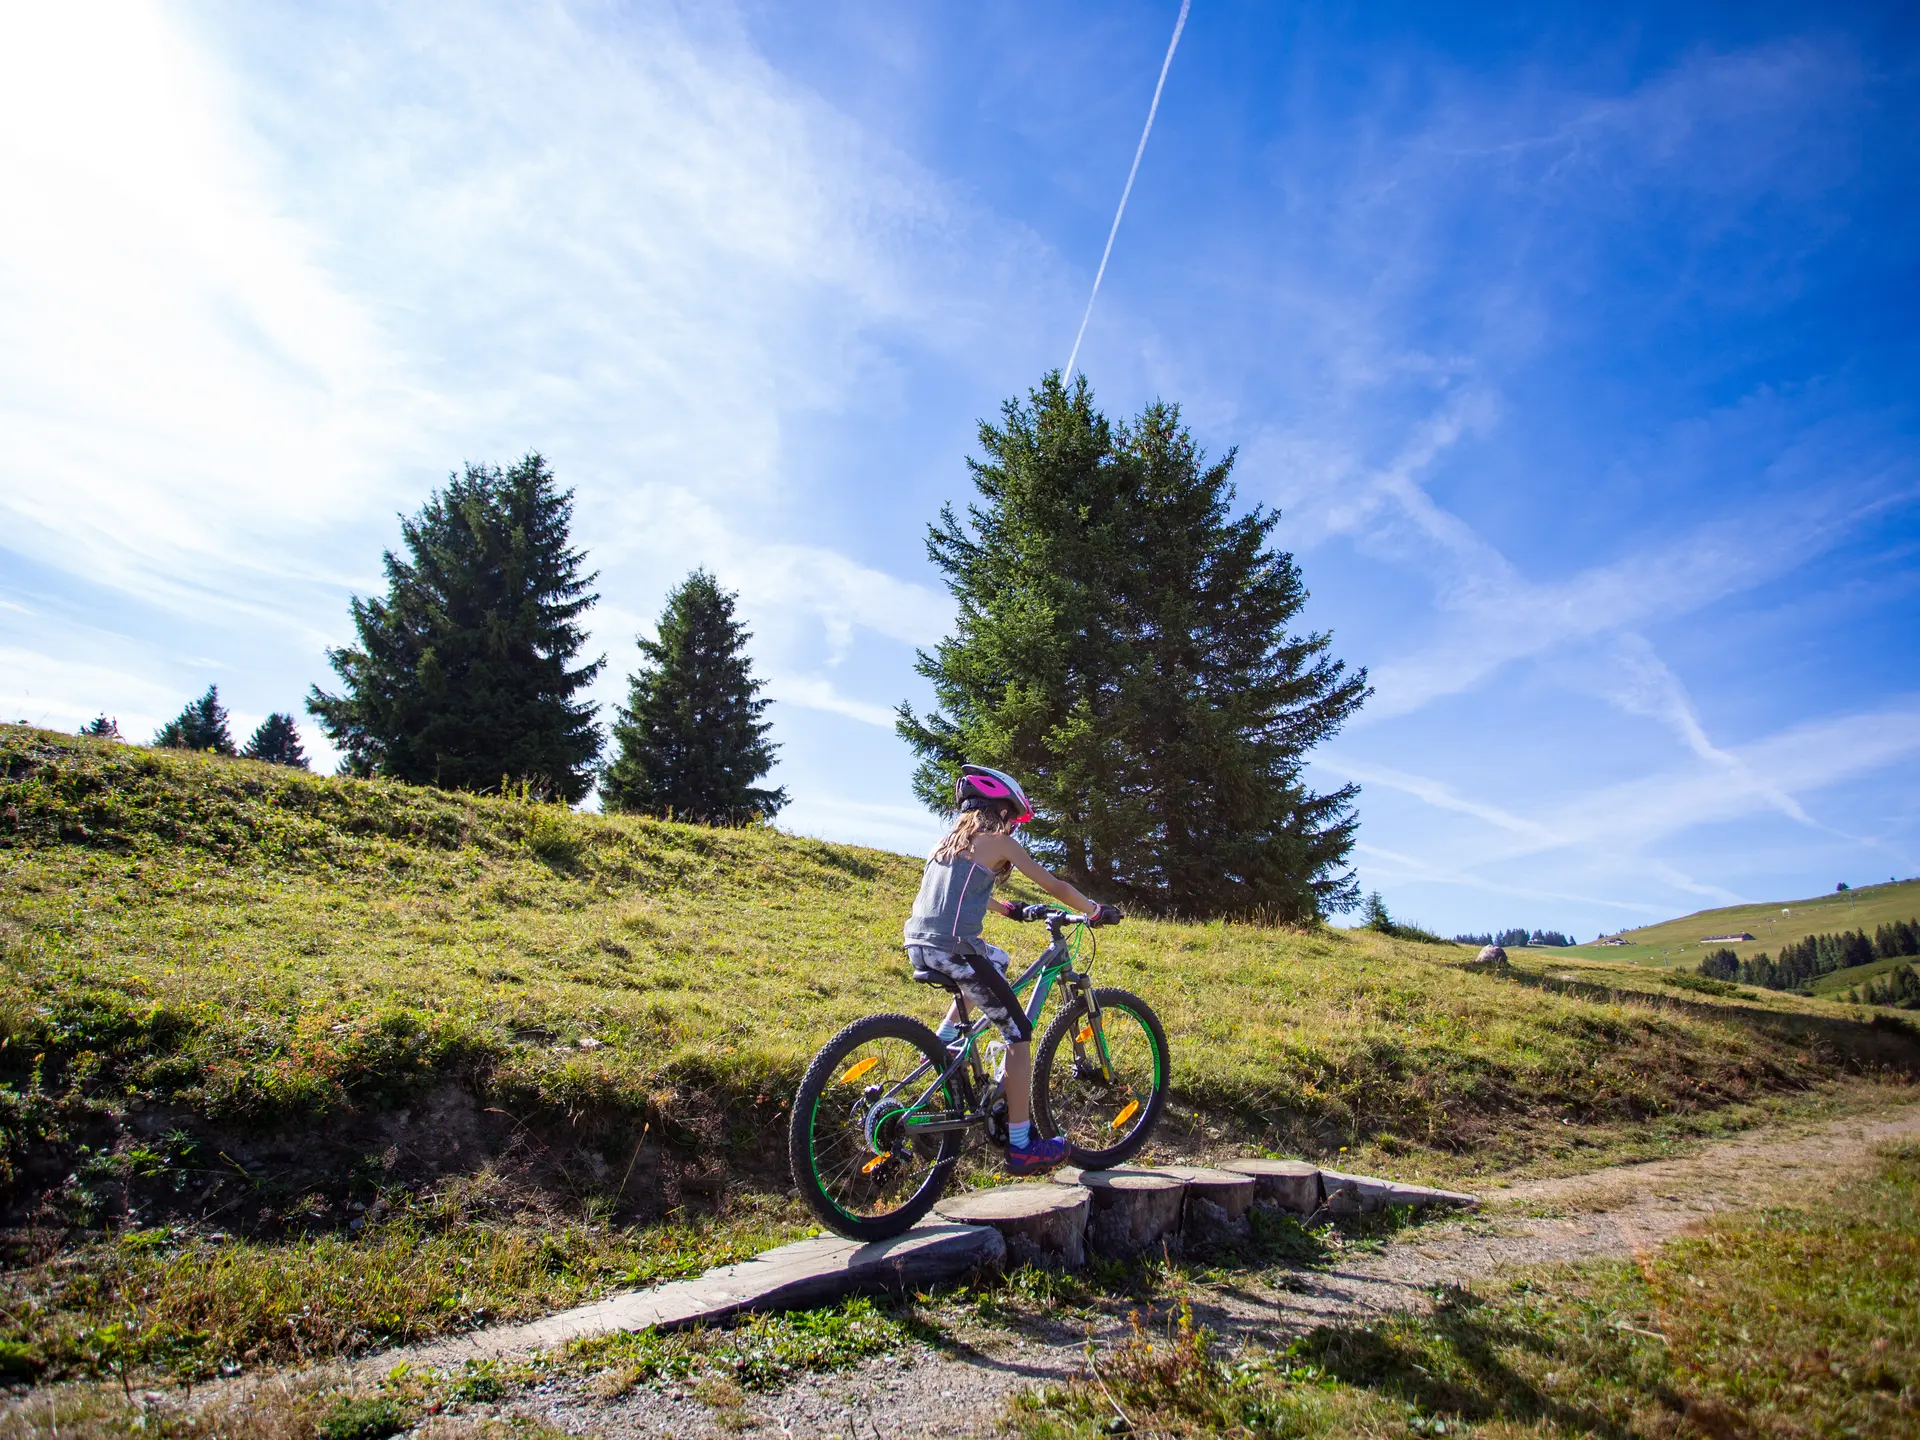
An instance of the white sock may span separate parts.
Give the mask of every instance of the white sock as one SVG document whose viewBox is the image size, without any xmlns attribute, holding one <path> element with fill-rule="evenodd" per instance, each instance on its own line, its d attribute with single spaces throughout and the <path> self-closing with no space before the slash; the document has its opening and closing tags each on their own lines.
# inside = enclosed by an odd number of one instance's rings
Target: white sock
<svg viewBox="0 0 1920 1440">
<path fill-rule="evenodd" d="M 958 1026 L 951 1021 L 940 1026 L 937 1032 L 938 1038 L 945 1044 L 950 1045 L 959 1039 L 960 1033 Z"/>
<path fill-rule="evenodd" d="M 1009 1123 L 1009 1138 L 1011 1147 L 1024 1149 L 1028 1147 L 1031 1135 L 1031 1121 L 1015 1124 Z"/>
</svg>

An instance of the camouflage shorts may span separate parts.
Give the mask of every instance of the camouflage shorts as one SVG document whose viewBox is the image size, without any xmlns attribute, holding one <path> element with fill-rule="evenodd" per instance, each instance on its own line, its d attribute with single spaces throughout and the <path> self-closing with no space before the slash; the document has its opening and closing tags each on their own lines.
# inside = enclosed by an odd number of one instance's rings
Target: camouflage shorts
<svg viewBox="0 0 1920 1440">
<path fill-rule="evenodd" d="M 1000 986 L 993 987 L 980 975 L 968 956 L 953 954 L 930 947 L 916 945 L 905 947 L 915 970 L 934 973 L 956 982 L 968 1005 L 995 1025 L 1010 1044 L 1030 1039 L 1031 1026 L 1005 978 L 1012 958 L 1005 951 L 982 942 L 980 948 L 1000 979 Z"/>
</svg>

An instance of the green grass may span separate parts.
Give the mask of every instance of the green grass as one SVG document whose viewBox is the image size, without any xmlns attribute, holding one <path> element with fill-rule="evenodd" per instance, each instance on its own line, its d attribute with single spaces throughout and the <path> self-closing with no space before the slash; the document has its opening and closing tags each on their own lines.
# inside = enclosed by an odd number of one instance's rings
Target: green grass
<svg viewBox="0 0 1920 1440">
<path fill-rule="evenodd" d="M 1912 1436 L 1920 1426 L 1920 1146 L 1891 1153 L 1874 1176 L 1848 1184 L 1814 1210 L 1775 1210 L 1717 1219 L 1642 1263 L 1595 1263 L 1439 1292 L 1430 1313 L 1313 1331 L 1279 1350 L 1225 1353 L 1187 1321 L 1158 1334 L 1143 1330 L 1098 1366 L 1098 1377 L 1028 1394 L 1014 1405 L 1013 1420 L 1028 1440 L 1058 1440 L 1112 1433 L 1121 1414 L 1137 1433 L 1294 1437 L 1361 1435 L 1589 1436 Z"/>
<path fill-rule="evenodd" d="M 603 1396 L 620 1395 L 635 1387 L 665 1381 L 726 1382 L 751 1391 L 775 1390 L 802 1373 L 842 1369 L 872 1356 L 904 1350 L 913 1338 L 913 1327 L 861 1296 L 832 1307 L 776 1314 L 751 1315 L 729 1329 L 621 1332 L 574 1342 L 554 1358 L 558 1368 L 595 1376 L 594 1391 Z"/>
<path fill-rule="evenodd" d="M 846 1020 L 881 1009 L 935 1016 L 941 997 L 908 981 L 897 940 L 921 867 L 911 858 L 751 829 L 723 831 L 285 770 L 0 727 L 0 1201 L 6 1209 L 7 1296 L 62 1342 L 46 1362 L 78 1366 L 101 1326 L 209 1337 L 178 1351 L 184 1366 L 269 1359 L 340 1352 L 564 1303 L 621 1283 L 661 1220 L 708 1216 L 755 1234 L 785 1222 L 784 1105 L 809 1054 Z M 1168 1024 L 1177 1090 L 1160 1149 L 1300 1152 L 1455 1184 L 1493 1169 L 1562 1168 L 1725 1126 L 1845 1073 L 1888 1037 L 1842 1019 L 1821 1030 L 1787 1024 L 1823 1002 L 1686 994 L 1670 1005 L 1557 992 L 1528 967 L 1484 972 L 1466 951 L 1362 932 L 1132 921 L 1100 936 L 1095 978 L 1142 993 Z M 433 1216 L 442 1198 L 485 1179 L 486 1214 L 457 1241 Z M 1031 955 L 1041 933 L 995 921 L 995 940 Z M 212 1284 L 187 1260 L 224 1231 Z M 578 1258 L 541 1271 L 554 1237 Z M 287 1327 L 281 1300 L 322 1317 Z M 64 1286 L 67 1260 L 92 1279 Z"/>
<path fill-rule="evenodd" d="M 542 1226 L 526 1213 L 490 1217 L 483 1202 L 444 1195 L 399 1210 L 357 1234 L 327 1233 L 296 1243 L 224 1238 L 218 1243 L 184 1230 L 140 1230 L 70 1249 L 53 1261 L 0 1274 L 0 1371 L 6 1378 L 55 1379 L 151 1371 L 191 1381 L 253 1366 L 352 1354 L 480 1325 L 529 1317 L 603 1293 L 699 1273 L 712 1265 L 732 1263 L 807 1233 L 789 1219 L 736 1214 L 725 1221 L 630 1228 L 555 1218 Z"/>
</svg>

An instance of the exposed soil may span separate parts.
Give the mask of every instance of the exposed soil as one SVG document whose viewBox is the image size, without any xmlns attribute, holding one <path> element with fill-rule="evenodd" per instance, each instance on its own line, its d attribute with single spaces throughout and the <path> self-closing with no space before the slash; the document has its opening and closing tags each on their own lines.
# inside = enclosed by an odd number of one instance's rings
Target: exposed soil
<svg viewBox="0 0 1920 1440">
<path fill-rule="evenodd" d="M 1194 1320 L 1235 1341 L 1277 1342 L 1321 1324 L 1358 1321 L 1431 1304 L 1435 1289 L 1513 1267 L 1628 1255 L 1650 1248 L 1715 1212 L 1772 1204 L 1812 1205 L 1837 1176 L 1865 1168 L 1878 1144 L 1920 1138 L 1920 1103 L 1868 1116 L 1766 1131 L 1712 1144 L 1687 1158 L 1624 1166 L 1488 1191 L 1483 1214 L 1432 1220 L 1389 1240 L 1350 1247 L 1325 1267 L 1224 1273 L 1192 1294 Z M 935 1316 L 949 1334 L 946 1343 L 795 1385 L 775 1395 L 699 1397 L 685 1391 L 645 1389 L 605 1400 L 579 1381 L 555 1381 L 502 1407 L 574 1432 L 612 1437 L 734 1435 L 843 1437 L 963 1437 L 995 1434 L 1005 1400 L 1018 1389 L 1083 1373 L 1090 1344 L 1095 1354 L 1127 1333 L 1128 1320 L 1119 1313 L 1071 1324 L 1042 1320 L 1013 1329 L 986 1324 L 959 1306 Z"/>
</svg>

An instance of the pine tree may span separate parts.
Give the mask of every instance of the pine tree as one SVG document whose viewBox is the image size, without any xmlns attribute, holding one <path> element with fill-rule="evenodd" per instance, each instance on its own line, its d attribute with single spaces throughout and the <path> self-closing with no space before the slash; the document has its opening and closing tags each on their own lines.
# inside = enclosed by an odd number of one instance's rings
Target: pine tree
<svg viewBox="0 0 1920 1440">
<path fill-rule="evenodd" d="M 1267 547 L 1279 515 L 1260 508 L 1233 515 L 1232 454 L 1209 464 L 1170 404 L 1150 404 L 1132 426 L 1114 426 L 1095 409 L 1084 376 L 1067 389 L 1057 372 L 978 431 L 985 459 L 968 461 L 979 498 L 963 524 L 949 505 L 929 532 L 929 552 L 959 604 L 957 631 L 916 667 L 932 684 L 939 709 L 922 717 L 902 705 L 897 730 L 921 756 L 915 791 L 936 809 L 950 806 L 952 777 L 962 762 L 989 764 L 1019 775 L 1039 809 L 1031 840 L 1038 854 L 1093 894 L 1153 912 L 1301 920 L 1352 907 L 1360 897 L 1347 861 L 1355 838 L 1354 786 L 1317 796 L 1300 779 L 1308 750 L 1336 731 L 1368 695 L 1364 671 L 1348 676 L 1323 635 L 1287 632 L 1307 596 L 1292 556 Z"/>
<path fill-rule="evenodd" d="M 1920 1010 L 1920 978 L 1910 965 L 1899 965 L 1890 970 L 1877 981 L 1869 982 L 1863 996 L 1864 1003 Z"/>
<path fill-rule="evenodd" d="M 598 597 L 588 591 L 596 575 L 581 573 L 583 553 L 570 547 L 572 492 L 559 490 L 543 458 L 532 453 L 507 470 L 470 464 L 401 526 L 407 559 L 386 552 L 387 597 L 351 602 L 359 645 L 329 650 L 328 659 L 345 684 L 339 696 L 312 689 L 307 706 L 344 755 L 347 773 L 382 776 L 474 792 L 525 784 L 542 796 L 574 802 L 586 794 L 602 741 L 594 719 L 596 706 L 572 698 L 594 678 L 604 661 L 568 669 L 587 638 L 579 619 Z"/>
<path fill-rule="evenodd" d="M 176 718 L 166 723 L 156 734 L 153 742 L 156 747 L 215 752 L 229 757 L 237 753 L 228 727 L 228 712 L 219 702 L 217 686 L 212 685 L 199 700 L 188 703 Z"/>
<path fill-rule="evenodd" d="M 1736 952 L 1727 947 L 1721 947 L 1705 955 L 1698 964 L 1698 974 L 1721 980 L 1733 980 L 1741 975 L 1741 967 Z"/>
<path fill-rule="evenodd" d="M 77 734 L 86 737 L 117 740 L 121 738 L 116 719 L 102 713 L 93 720 L 80 728 Z"/>
<path fill-rule="evenodd" d="M 673 817 L 702 824 L 737 825 L 771 817 L 788 802 L 785 790 L 758 788 L 754 784 L 773 768 L 775 746 L 766 739 L 771 724 L 761 718 L 771 702 L 758 696 L 762 684 L 753 677 L 744 645 L 751 635 L 734 618 L 737 596 L 720 588 L 712 575 L 697 569 L 670 595 L 654 639 L 638 639 L 644 663 L 629 679 L 629 699 L 611 730 L 619 753 L 601 776 L 601 801 L 609 809 Z"/>
<path fill-rule="evenodd" d="M 245 758 L 302 769 L 309 767 L 292 715 L 275 712 L 269 715 L 254 732 L 241 753 Z"/>
</svg>

